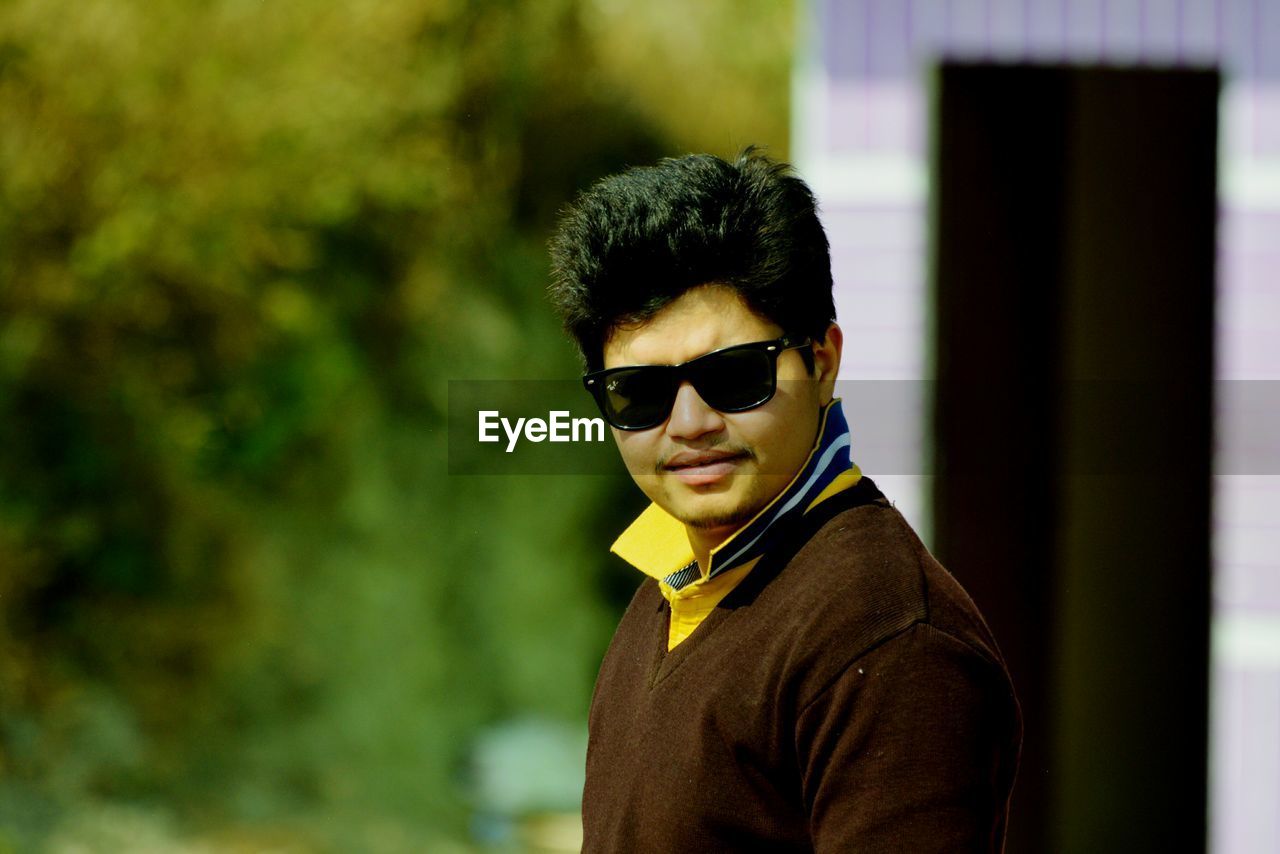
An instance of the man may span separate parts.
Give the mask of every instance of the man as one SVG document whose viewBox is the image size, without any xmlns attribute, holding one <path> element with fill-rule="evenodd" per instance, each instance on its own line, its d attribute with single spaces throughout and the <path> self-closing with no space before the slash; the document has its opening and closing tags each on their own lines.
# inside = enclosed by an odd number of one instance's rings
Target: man
<svg viewBox="0 0 1280 854">
<path fill-rule="evenodd" d="M 613 550 L 648 576 L 635 595 L 603 660 L 592 704 L 583 815 L 585 852 L 1000 851 L 1022 732 L 1017 704 L 998 648 L 972 602 L 849 457 L 849 432 L 834 390 L 843 339 L 834 317 L 828 247 L 809 188 L 786 168 L 749 149 L 732 164 L 705 154 L 673 159 L 601 180 L 567 210 L 551 243 L 554 300 L 586 361 L 585 385 L 595 398 L 636 483 L 653 503 L 615 542 Z"/>
</svg>

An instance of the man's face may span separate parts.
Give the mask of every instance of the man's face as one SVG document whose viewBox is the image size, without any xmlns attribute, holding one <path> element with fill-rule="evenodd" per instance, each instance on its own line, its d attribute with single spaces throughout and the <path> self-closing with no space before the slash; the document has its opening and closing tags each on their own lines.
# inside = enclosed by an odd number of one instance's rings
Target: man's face
<svg viewBox="0 0 1280 854">
<path fill-rule="evenodd" d="M 816 437 L 821 407 L 830 400 L 839 359 L 840 331 L 833 324 L 826 340 L 815 348 L 817 371 L 810 375 L 798 350 L 783 351 L 777 361 L 778 386 L 774 397 L 761 407 L 738 413 L 722 413 L 708 406 L 688 381 L 681 385 L 669 418 L 661 424 L 643 431 L 613 431 L 621 453 L 638 486 L 653 501 L 686 525 L 726 537 L 751 518 L 787 485 L 806 460 Z M 643 324 L 615 331 L 603 347 L 604 368 L 654 364 L 680 364 L 724 347 L 779 338 L 785 331 L 753 312 L 736 292 L 722 285 L 704 285 L 686 292 Z"/>
</svg>

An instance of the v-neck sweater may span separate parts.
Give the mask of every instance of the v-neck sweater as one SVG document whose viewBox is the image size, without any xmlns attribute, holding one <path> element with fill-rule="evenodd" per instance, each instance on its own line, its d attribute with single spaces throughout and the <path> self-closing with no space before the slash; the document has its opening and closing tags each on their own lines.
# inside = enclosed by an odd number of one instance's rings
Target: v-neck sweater
<svg viewBox="0 0 1280 854">
<path fill-rule="evenodd" d="M 803 516 L 682 644 L 666 649 L 670 607 L 653 579 L 643 582 L 624 615 L 602 664 L 591 707 L 583 819 L 585 852 L 621 852 L 1000 851 L 1021 741 L 1021 718 L 1003 658 L 974 604 L 867 478 Z"/>
</svg>

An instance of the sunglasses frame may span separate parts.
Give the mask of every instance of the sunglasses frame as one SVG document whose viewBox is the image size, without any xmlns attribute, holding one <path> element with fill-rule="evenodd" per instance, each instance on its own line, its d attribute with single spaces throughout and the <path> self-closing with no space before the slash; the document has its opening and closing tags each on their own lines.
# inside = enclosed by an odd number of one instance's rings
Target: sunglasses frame
<svg viewBox="0 0 1280 854">
<path fill-rule="evenodd" d="M 748 411 L 764 405 L 772 399 L 777 389 L 777 360 L 783 351 L 795 349 L 800 349 L 811 345 L 812 339 L 806 336 L 800 337 L 785 336 L 776 339 L 733 345 L 709 352 L 679 365 L 639 365 L 623 366 L 590 372 L 582 377 L 584 387 L 593 397 L 603 417 L 611 426 L 624 431 L 635 432 L 652 428 L 666 421 L 670 416 L 676 397 L 674 392 L 662 417 L 649 423 L 627 426 L 620 425 L 610 416 L 605 402 L 607 391 L 605 382 L 609 376 L 619 373 L 647 369 L 675 375 L 671 387 L 677 391 L 685 381 L 692 382 L 690 368 L 703 361 L 726 353 L 746 350 L 761 351 L 773 357 L 770 361 L 770 380 L 769 393 L 762 399 L 749 405 L 724 409 L 713 407 L 721 412 L 732 413 Z M 702 397 L 702 393 L 694 383 L 695 390 Z"/>
</svg>

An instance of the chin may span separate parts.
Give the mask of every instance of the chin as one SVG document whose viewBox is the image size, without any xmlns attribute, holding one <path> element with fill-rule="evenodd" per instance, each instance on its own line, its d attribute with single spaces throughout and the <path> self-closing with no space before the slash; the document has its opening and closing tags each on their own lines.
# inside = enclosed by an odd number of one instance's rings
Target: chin
<svg viewBox="0 0 1280 854">
<path fill-rule="evenodd" d="M 719 529 L 731 529 L 735 530 L 743 526 L 754 514 L 745 512 L 722 515 L 686 518 L 682 520 L 688 527 L 701 530 L 712 531 Z"/>
<path fill-rule="evenodd" d="M 681 522 L 693 528 L 710 529 L 729 527 L 737 528 L 749 521 L 761 508 L 744 496 L 719 495 L 700 496 L 684 503 L 677 515 Z"/>
</svg>

